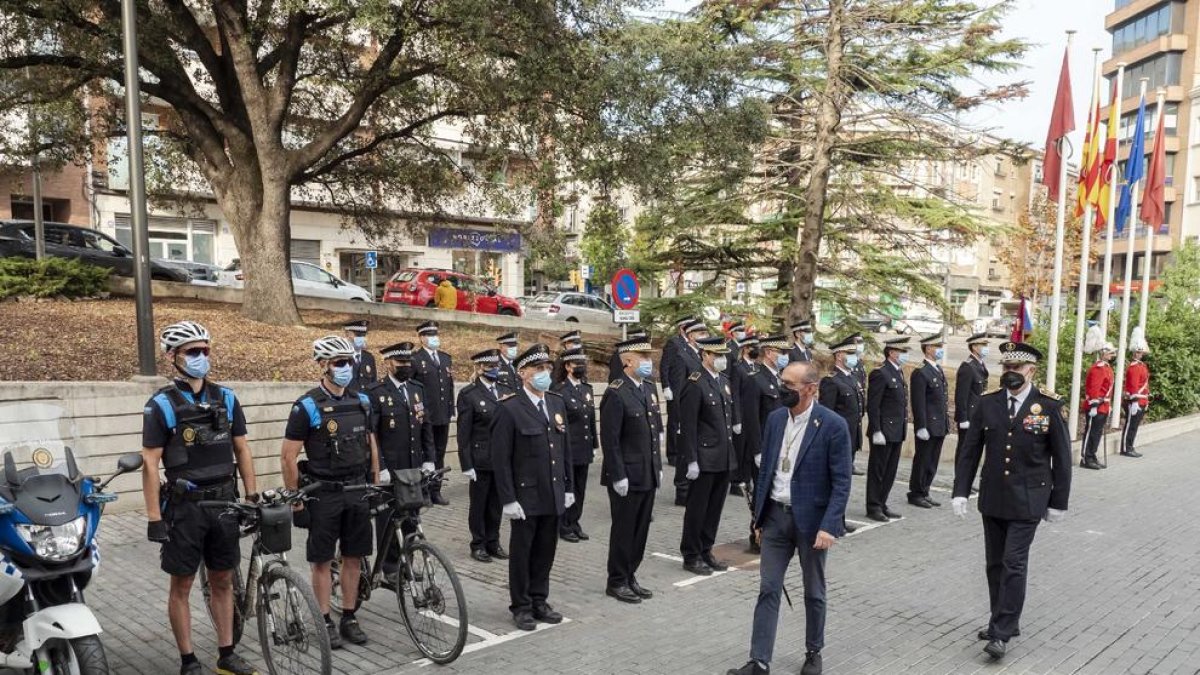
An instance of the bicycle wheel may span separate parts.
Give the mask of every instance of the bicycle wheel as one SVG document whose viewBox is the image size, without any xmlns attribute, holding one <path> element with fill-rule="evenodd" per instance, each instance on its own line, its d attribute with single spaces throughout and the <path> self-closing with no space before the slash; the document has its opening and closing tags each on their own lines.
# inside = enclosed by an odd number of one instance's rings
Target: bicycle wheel
<svg viewBox="0 0 1200 675">
<path fill-rule="evenodd" d="M 260 643 L 268 671 L 273 675 L 309 673 L 330 673 L 332 658 L 328 632 L 313 591 L 297 571 L 282 565 L 268 567 L 263 576 L 259 604 L 256 609 Z"/>
<path fill-rule="evenodd" d="M 244 581 L 240 569 L 236 567 L 233 570 L 233 609 L 232 644 L 236 646 L 243 634 L 244 626 L 244 617 L 243 608 L 245 597 L 245 590 Z M 199 573 L 201 584 L 201 589 L 204 600 L 204 605 L 214 629 L 217 625 L 211 606 L 211 589 L 206 568 L 202 563 L 199 569 Z"/>
<path fill-rule="evenodd" d="M 468 621 L 466 599 L 456 572 L 446 556 L 432 544 L 418 539 L 408 546 L 405 557 L 408 565 L 403 582 L 397 592 L 402 617 L 408 633 L 417 648 L 432 661 L 438 664 L 447 664 L 459 657 L 466 643 Z"/>
</svg>

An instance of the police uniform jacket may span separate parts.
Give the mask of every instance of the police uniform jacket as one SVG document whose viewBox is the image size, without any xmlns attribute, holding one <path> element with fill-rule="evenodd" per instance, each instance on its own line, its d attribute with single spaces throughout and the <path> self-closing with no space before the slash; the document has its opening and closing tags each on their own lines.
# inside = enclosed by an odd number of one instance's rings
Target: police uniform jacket
<svg viewBox="0 0 1200 675">
<path fill-rule="evenodd" d="M 584 465 L 592 463 L 594 456 L 594 450 L 599 446 L 596 425 L 596 410 L 592 385 L 585 382 L 574 384 L 567 378 L 553 386 L 553 390 L 562 396 L 567 412 L 567 424 L 571 450 L 570 464 L 575 465 Z"/>
<path fill-rule="evenodd" d="M 624 368 L 620 358 L 620 354 L 614 351 L 609 361 L 608 368 L 609 368 L 608 381 L 614 381 L 622 376 Z M 661 368 L 661 360 L 660 362 L 660 370 Z"/>
<path fill-rule="evenodd" d="M 681 338 L 668 364 L 668 369 L 662 372 L 663 384 L 671 389 L 674 401 L 679 401 L 684 384 L 690 374 L 694 372 L 703 370 L 703 365 L 700 357 L 695 348 Z"/>
<path fill-rule="evenodd" d="M 378 381 L 379 375 L 377 368 L 376 360 L 373 354 L 365 350 L 358 353 L 353 370 L 353 378 L 349 387 L 365 391 L 373 384 Z"/>
<path fill-rule="evenodd" d="M 425 413 L 425 397 L 423 389 L 419 383 L 409 380 L 399 385 L 389 376 L 370 385 L 366 390 L 372 404 L 372 419 L 383 466 L 391 470 L 419 468 L 422 463 L 436 461 L 431 428 Z"/>
<path fill-rule="evenodd" d="M 968 422 L 982 395 L 986 389 L 989 374 L 985 365 L 977 359 L 973 357 L 967 359 L 959 366 L 956 376 L 955 399 L 955 409 L 954 418 L 956 423 Z"/>
<path fill-rule="evenodd" d="M 724 373 L 728 376 L 732 378 L 732 372 L 735 364 L 744 360 L 741 356 L 741 349 L 736 339 L 730 339 L 726 342 L 727 356 L 727 361 Z"/>
<path fill-rule="evenodd" d="M 778 401 L 778 389 L 765 378 L 761 376 L 764 367 L 756 363 L 750 363 L 740 357 L 728 370 L 737 413 L 737 419 L 742 425 L 741 433 L 735 436 L 735 445 L 739 448 L 751 447 L 754 455 L 761 451 L 762 431 L 766 414 L 763 409 L 773 400 Z M 774 398 L 770 398 L 770 393 L 774 393 Z"/>
<path fill-rule="evenodd" d="M 1066 409 L 1061 400 L 1033 387 L 1014 417 L 1009 419 L 1007 394 L 1003 389 L 984 394 L 972 416 L 966 438 L 957 459 L 953 496 L 967 498 L 982 456 L 983 464 L 979 485 L 978 508 L 983 515 L 1005 520 L 1033 520 L 1043 518 L 1048 508 L 1067 510 L 1071 478 L 1071 446 L 1066 423 Z"/>
<path fill-rule="evenodd" d="M 435 426 L 449 425 L 454 411 L 454 386 L 451 367 L 451 357 L 447 352 L 437 351 L 438 362 L 435 363 L 429 351 L 422 347 L 413 354 L 414 377 L 424 388 L 427 397 L 426 412 L 431 424 Z"/>
<path fill-rule="evenodd" d="M 882 365 L 871 372 L 868 379 L 867 399 L 868 435 L 872 436 L 877 431 L 882 432 L 886 441 L 890 443 L 902 442 L 906 437 L 907 393 L 902 370 L 888 360 Z"/>
<path fill-rule="evenodd" d="M 780 407 L 779 399 L 780 393 L 780 379 L 770 368 L 761 365 L 756 376 L 763 395 L 760 405 L 760 428 L 765 429 L 768 416 L 776 409 Z"/>
<path fill-rule="evenodd" d="M 544 399 L 548 418 L 540 412 L 525 391 L 521 390 L 502 399 L 492 424 L 492 458 L 495 474 L 495 480 L 501 503 L 519 502 L 526 515 L 561 515 L 564 510 L 564 493 L 572 491 L 569 442 L 566 426 L 566 408 L 563 399 L 553 392 L 546 392 Z"/>
<path fill-rule="evenodd" d="M 679 399 L 680 445 L 681 460 L 686 464 L 697 462 L 702 472 L 723 472 L 737 469 L 737 461 L 733 443 L 734 403 L 728 379 L 722 374 L 713 375 L 701 366 L 701 370 L 692 372 L 686 379 Z"/>
<path fill-rule="evenodd" d="M 492 394 L 485 385 L 477 379 L 461 389 L 458 395 L 457 406 L 457 445 L 462 471 L 472 470 L 491 471 L 493 467 L 491 452 L 491 426 L 499 406 L 500 399 L 515 392 L 497 381 L 494 387 L 496 394 Z"/>
<path fill-rule="evenodd" d="M 812 359 L 812 353 L 810 349 L 802 344 L 796 343 L 788 350 L 789 362 L 810 362 Z"/>
<path fill-rule="evenodd" d="M 512 362 L 507 360 L 501 355 L 499 365 L 499 377 L 497 382 L 512 391 L 516 391 L 520 383 L 515 367 Z"/>
<path fill-rule="evenodd" d="M 660 359 L 658 371 L 664 387 L 670 388 L 672 380 L 671 376 L 674 368 L 674 362 L 678 355 L 680 349 L 686 345 L 686 341 L 679 335 L 674 335 L 665 342 Z M 618 371 L 609 381 L 613 381 L 620 378 L 623 374 L 623 369 L 618 369 Z M 674 396 L 679 392 L 673 392 Z M 614 354 L 615 357 L 619 356 Z"/>
<path fill-rule="evenodd" d="M 821 379 L 819 390 L 819 403 L 837 414 L 846 421 L 853 451 L 861 447 L 861 425 L 863 408 L 865 404 L 865 395 L 859 387 L 854 374 L 835 367 L 832 374 Z"/>
<path fill-rule="evenodd" d="M 653 385 L 645 381 L 639 385 L 625 374 L 608 385 L 600 404 L 600 442 L 603 458 L 600 484 L 608 486 L 627 478 L 631 492 L 651 491 L 659 487 L 661 467 L 660 436 L 663 426 L 659 403 Z"/>
<path fill-rule="evenodd" d="M 940 367 L 925 360 L 920 368 L 914 369 L 911 376 L 911 395 L 914 430 L 926 429 L 931 437 L 944 437 L 949 433 L 947 390 L 947 382 L 944 373 Z"/>
</svg>

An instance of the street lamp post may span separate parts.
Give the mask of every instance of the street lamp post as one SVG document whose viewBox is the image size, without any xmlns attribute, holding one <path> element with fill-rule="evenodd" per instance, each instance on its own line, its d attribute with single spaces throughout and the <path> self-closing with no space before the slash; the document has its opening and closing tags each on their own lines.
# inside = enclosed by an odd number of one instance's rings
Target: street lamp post
<svg viewBox="0 0 1200 675">
<path fill-rule="evenodd" d="M 137 49 L 136 6 L 134 0 L 121 0 L 122 17 L 127 140 L 129 159 L 129 195 L 133 250 L 139 375 L 152 377 L 156 373 L 151 296 L 151 283 L 144 174 L 144 163 L 140 106 L 139 63 Z"/>
</svg>

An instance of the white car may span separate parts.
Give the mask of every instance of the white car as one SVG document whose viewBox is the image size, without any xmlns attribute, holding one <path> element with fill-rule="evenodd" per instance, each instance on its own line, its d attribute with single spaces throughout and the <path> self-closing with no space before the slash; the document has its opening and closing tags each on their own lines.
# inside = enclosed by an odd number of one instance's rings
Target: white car
<svg viewBox="0 0 1200 675">
<path fill-rule="evenodd" d="M 526 313 L 531 316 L 543 315 L 547 319 L 560 320 L 571 322 L 587 321 L 592 322 L 612 322 L 612 307 L 603 300 L 595 296 L 578 292 L 547 291 L 539 294 L 523 305 Z"/>
<path fill-rule="evenodd" d="M 897 320 L 894 325 L 896 331 L 906 335 L 918 334 L 923 336 L 927 336 L 942 333 L 944 328 L 944 322 L 939 318 L 932 315 L 915 315 Z"/>
<path fill-rule="evenodd" d="M 318 266 L 309 263 L 292 261 L 291 266 L 294 294 L 300 296 L 372 302 L 373 298 L 367 289 L 339 279 Z M 240 261 L 235 261 L 218 275 L 218 285 L 239 288 L 244 288 L 244 277 L 240 267 Z"/>
</svg>

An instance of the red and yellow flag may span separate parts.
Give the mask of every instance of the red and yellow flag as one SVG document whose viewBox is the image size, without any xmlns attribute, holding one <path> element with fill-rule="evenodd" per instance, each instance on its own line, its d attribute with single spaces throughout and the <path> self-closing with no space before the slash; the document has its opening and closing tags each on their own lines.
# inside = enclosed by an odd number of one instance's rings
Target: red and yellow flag
<svg viewBox="0 0 1200 675">
<path fill-rule="evenodd" d="M 1091 204 L 1094 210 L 1098 212 L 1102 181 L 1102 154 L 1100 116 L 1100 87 L 1098 74 L 1094 81 L 1093 93 L 1089 110 L 1081 162 L 1075 212 L 1076 217 L 1082 216 L 1087 205 Z M 1097 219 L 1094 223 L 1098 224 L 1101 220 Z"/>
</svg>

